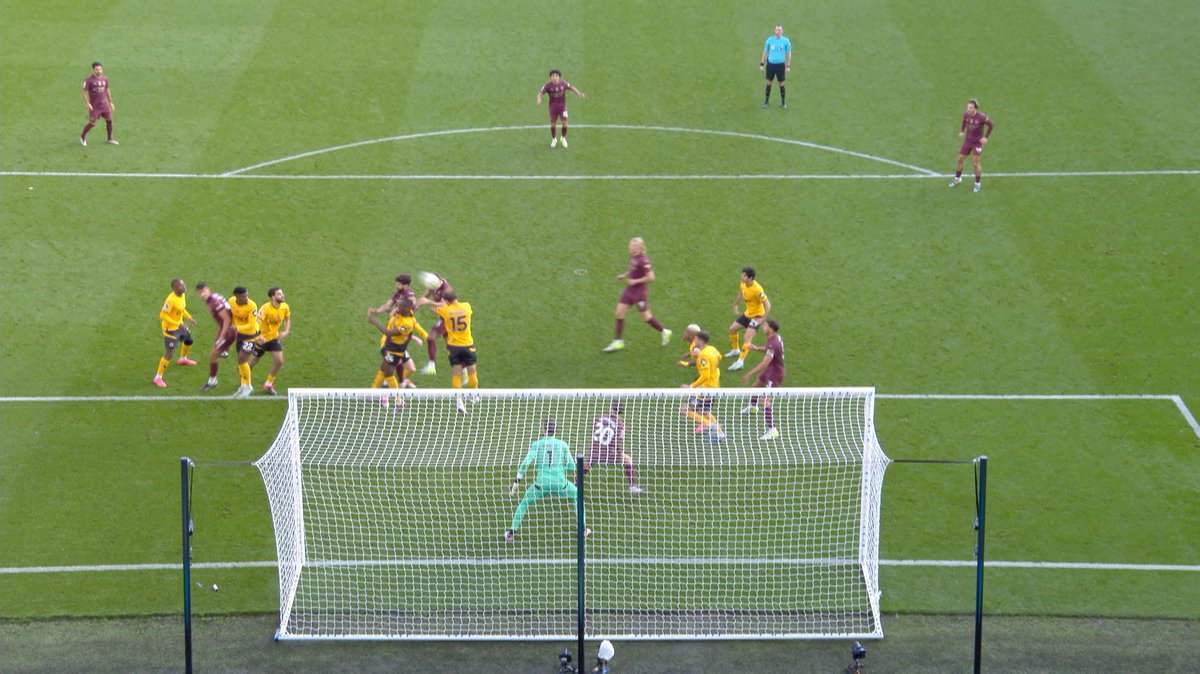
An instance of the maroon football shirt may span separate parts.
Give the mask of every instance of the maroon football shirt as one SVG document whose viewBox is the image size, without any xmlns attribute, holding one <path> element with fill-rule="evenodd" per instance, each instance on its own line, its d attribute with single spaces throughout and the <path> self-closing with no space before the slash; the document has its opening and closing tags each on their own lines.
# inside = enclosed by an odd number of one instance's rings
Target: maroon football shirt
<svg viewBox="0 0 1200 674">
<path fill-rule="evenodd" d="M 84 86 L 88 91 L 90 102 L 93 108 L 102 109 L 109 109 L 109 104 L 107 93 L 109 84 L 106 76 L 100 76 L 92 75 L 85 80 Z"/>
</svg>

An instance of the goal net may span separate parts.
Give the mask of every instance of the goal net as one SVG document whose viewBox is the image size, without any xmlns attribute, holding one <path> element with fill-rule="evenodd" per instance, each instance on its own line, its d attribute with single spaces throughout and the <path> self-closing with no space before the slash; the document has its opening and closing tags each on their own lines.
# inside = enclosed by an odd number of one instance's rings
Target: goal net
<svg viewBox="0 0 1200 674">
<path fill-rule="evenodd" d="M 425 639 L 572 639 L 576 633 L 576 513 L 569 491 L 535 476 L 541 454 L 560 440 L 592 462 L 584 480 L 586 543 L 586 635 L 614 639 L 860 638 L 881 637 L 878 572 L 881 487 L 887 463 L 873 426 L 874 389 L 775 389 L 750 410 L 751 389 L 711 390 L 701 399 L 691 390 L 482 390 L 459 405 L 454 391 L 290 389 L 287 415 L 272 446 L 255 464 L 264 478 L 274 524 L 280 585 L 280 638 Z M 514 478 L 528 452 L 533 462 L 514 489 Z"/>
</svg>

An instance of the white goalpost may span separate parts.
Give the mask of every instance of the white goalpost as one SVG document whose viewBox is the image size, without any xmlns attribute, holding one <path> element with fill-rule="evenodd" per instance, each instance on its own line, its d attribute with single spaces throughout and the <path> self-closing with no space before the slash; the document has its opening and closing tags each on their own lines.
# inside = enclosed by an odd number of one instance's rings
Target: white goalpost
<svg viewBox="0 0 1200 674">
<path fill-rule="evenodd" d="M 544 390 L 483 390 L 465 393 L 465 413 L 458 412 L 455 390 L 290 389 L 287 415 L 273 444 L 255 464 L 263 476 L 274 524 L 280 582 L 280 639 L 389 639 L 562 640 L 576 637 L 576 502 L 529 468 L 520 482 L 513 481 L 533 442 L 535 455 L 560 442 L 592 462 L 584 481 L 584 519 L 592 533 L 586 542 L 586 636 L 614 639 L 880 638 L 879 533 L 882 480 L 888 463 L 874 430 L 874 388 L 800 389 L 775 389 L 750 410 L 751 397 L 764 389 L 707 390 L 703 399 L 686 389 Z M 779 435 L 766 440 L 769 420 Z"/>
</svg>

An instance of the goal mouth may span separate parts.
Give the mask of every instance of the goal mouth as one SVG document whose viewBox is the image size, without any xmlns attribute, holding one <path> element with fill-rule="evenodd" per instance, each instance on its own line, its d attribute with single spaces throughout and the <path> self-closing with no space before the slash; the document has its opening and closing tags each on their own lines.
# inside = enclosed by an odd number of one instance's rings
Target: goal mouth
<svg viewBox="0 0 1200 674">
<path fill-rule="evenodd" d="M 585 459 L 584 518 L 592 534 L 586 542 L 586 631 L 589 636 L 629 639 L 867 638 L 882 636 L 878 581 L 879 509 L 884 472 L 889 462 L 874 433 L 872 388 L 715 390 L 655 389 L 528 390 L 291 389 L 287 415 L 271 448 L 255 463 L 264 478 L 275 528 L 280 580 L 280 639 L 570 639 L 575 633 L 577 529 L 574 501 L 544 485 L 530 464 L 523 481 L 513 481 L 524 459 L 547 438 Z"/>
</svg>

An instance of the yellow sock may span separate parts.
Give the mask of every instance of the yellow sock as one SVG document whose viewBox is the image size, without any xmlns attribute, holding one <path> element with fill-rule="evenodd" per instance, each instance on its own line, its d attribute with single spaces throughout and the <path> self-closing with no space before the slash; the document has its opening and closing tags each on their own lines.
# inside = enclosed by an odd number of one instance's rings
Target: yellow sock
<svg viewBox="0 0 1200 674">
<path fill-rule="evenodd" d="M 241 383 L 242 385 L 247 386 L 251 385 L 252 378 L 251 375 L 251 369 L 249 363 L 241 363 L 238 367 Z"/>
<path fill-rule="evenodd" d="M 739 337 L 738 333 L 731 333 L 730 336 L 731 345 L 732 349 L 739 349 Z"/>
<path fill-rule="evenodd" d="M 394 375 L 393 375 L 386 378 L 389 387 L 395 389 L 400 389 L 399 379 Z"/>
<path fill-rule="evenodd" d="M 462 382 L 461 375 L 452 375 L 452 388 L 458 389 L 462 389 Z"/>
<path fill-rule="evenodd" d="M 468 386 L 473 389 L 478 389 L 478 380 L 477 373 L 468 373 Z"/>
<path fill-rule="evenodd" d="M 371 388 L 380 388 L 385 379 L 385 375 L 381 372 L 377 371 Z"/>
<path fill-rule="evenodd" d="M 180 356 L 182 358 L 187 358 L 188 355 L 191 349 L 191 345 L 185 343 L 182 346 Z"/>
<path fill-rule="evenodd" d="M 748 354 L 750 350 L 750 343 L 746 342 L 741 349 L 739 356 L 739 359 L 744 360 Z"/>
<path fill-rule="evenodd" d="M 160 358 L 160 360 L 157 369 L 157 375 L 160 376 L 163 374 L 169 363 L 169 360 L 166 358 Z"/>
<path fill-rule="evenodd" d="M 277 376 L 273 374 L 269 374 L 267 378 L 265 383 L 273 385 L 274 382 Z"/>
<path fill-rule="evenodd" d="M 699 424 L 707 423 L 706 417 L 697 412 L 689 410 L 686 413 L 687 416 L 695 421 Z"/>
</svg>

